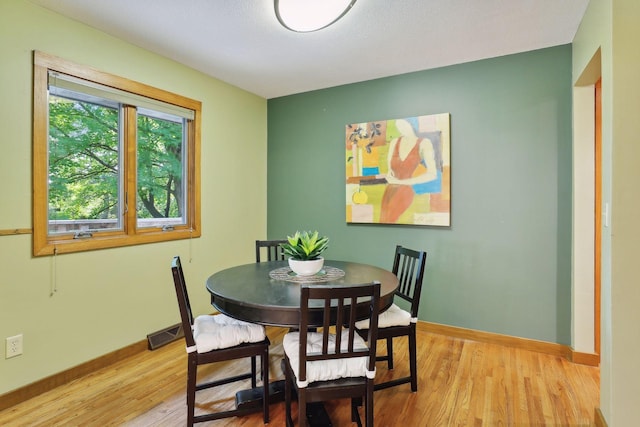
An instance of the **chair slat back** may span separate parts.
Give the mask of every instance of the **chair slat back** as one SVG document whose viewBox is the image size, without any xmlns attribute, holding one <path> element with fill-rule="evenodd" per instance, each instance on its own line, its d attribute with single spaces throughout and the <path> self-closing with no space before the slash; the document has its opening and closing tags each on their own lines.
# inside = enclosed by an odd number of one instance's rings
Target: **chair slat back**
<svg viewBox="0 0 640 427">
<path fill-rule="evenodd" d="M 380 282 L 375 282 L 351 286 L 301 285 L 300 317 L 299 380 L 306 381 L 306 361 L 314 361 L 369 356 L 368 370 L 373 371 L 375 367 L 375 360 L 379 310 L 380 288 Z M 367 341 L 369 345 L 368 349 L 354 349 L 354 340 L 357 334 L 355 324 L 358 319 L 358 310 L 352 309 L 361 299 L 369 299 L 367 315 L 370 320 L 369 336 Z M 307 335 L 310 329 L 315 329 L 317 325 L 309 325 L 309 309 L 321 309 L 322 313 L 322 326 L 318 331 L 322 336 L 322 348 L 320 352 L 314 353 L 307 353 Z M 336 344 L 333 349 L 328 346 L 333 335 Z M 343 330 L 348 332 L 346 336 L 347 343 L 343 344 L 342 339 Z"/>
<path fill-rule="evenodd" d="M 287 240 L 256 240 L 255 246 L 256 260 L 257 263 L 261 262 L 261 253 L 264 252 L 266 253 L 266 260 L 269 261 L 285 260 L 285 255 L 282 249 L 281 244 L 287 242 Z"/>
<path fill-rule="evenodd" d="M 192 330 L 193 320 L 193 316 L 188 295 L 187 288 L 181 264 L 180 257 L 177 256 L 173 258 L 171 266 L 175 289 L 179 307 L 186 345 L 188 348 L 195 346 L 195 342 Z"/>
<path fill-rule="evenodd" d="M 410 249 L 397 245 L 396 247 L 394 261 L 392 271 L 398 277 L 399 283 L 398 289 L 396 290 L 395 295 L 407 301 L 411 304 L 411 317 L 417 317 L 421 291 L 423 280 L 427 254 L 425 251 L 418 251 Z"/>
</svg>

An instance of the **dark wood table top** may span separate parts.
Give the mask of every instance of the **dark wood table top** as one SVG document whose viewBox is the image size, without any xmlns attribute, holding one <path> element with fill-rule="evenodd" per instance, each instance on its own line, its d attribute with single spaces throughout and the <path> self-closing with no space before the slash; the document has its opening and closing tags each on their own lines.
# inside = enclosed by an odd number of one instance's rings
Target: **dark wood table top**
<svg viewBox="0 0 640 427">
<path fill-rule="evenodd" d="M 287 327 L 297 327 L 299 323 L 300 285 L 301 278 L 296 277 L 288 270 L 286 261 L 275 261 L 241 265 L 220 271 L 207 278 L 206 286 L 211 295 L 211 304 L 221 312 L 234 318 L 260 324 Z M 352 285 L 372 282 L 377 279 L 381 284 L 380 310 L 384 310 L 392 304 L 394 292 L 398 285 L 398 278 L 390 271 L 370 265 L 352 262 L 325 260 L 323 274 L 313 277 L 311 281 L 332 285 Z M 363 301 L 362 308 L 366 308 L 366 301 Z"/>
</svg>

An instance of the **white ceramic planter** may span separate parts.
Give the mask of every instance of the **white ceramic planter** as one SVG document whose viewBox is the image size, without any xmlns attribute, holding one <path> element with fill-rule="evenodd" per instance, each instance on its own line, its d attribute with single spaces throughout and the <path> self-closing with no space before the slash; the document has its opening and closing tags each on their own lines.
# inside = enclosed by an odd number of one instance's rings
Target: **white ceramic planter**
<svg viewBox="0 0 640 427">
<path fill-rule="evenodd" d="M 290 269 L 294 272 L 299 276 L 310 276 L 314 275 L 319 272 L 322 268 L 324 263 L 324 257 L 319 257 L 318 259 L 312 260 L 296 260 L 291 258 L 290 257 L 288 261 Z"/>
</svg>

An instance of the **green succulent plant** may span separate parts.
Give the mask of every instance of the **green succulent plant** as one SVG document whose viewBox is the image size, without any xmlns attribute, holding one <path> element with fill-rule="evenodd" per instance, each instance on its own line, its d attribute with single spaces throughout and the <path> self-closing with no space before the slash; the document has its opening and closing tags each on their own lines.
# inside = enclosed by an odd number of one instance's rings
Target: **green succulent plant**
<svg viewBox="0 0 640 427">
<path fill-rule="evenodd" d="M 292 236 L 287 236 L 287 243 L 283 243 L 281 246 L 285 254 L 290 257 L 297 260 L 313 260 L 318 258 L 322 252 L 326 250 L 328 246 L 329 238 L 325 236 L 319 236 L 318 231 L 313 232 L 309 231 L 297 232 Z"/>
</svg>

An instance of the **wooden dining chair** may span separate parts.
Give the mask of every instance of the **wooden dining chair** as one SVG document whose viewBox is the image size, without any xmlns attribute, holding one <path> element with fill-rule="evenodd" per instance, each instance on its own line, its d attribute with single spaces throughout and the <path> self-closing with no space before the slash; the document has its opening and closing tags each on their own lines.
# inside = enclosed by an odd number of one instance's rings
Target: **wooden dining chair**
<svg viewBox="0 0 640 427">
<path fill-rule="evenodd" d="M 410 311 L 408 312 L 402 309 L 394 303 L 380 315 L 378 322 L 378 339 L 386 339 L 386 354 L 377 357 L 377 361 L 387 361 L 388 370 L 394 369 L 393 348 L 393 338 L 407 336 L 409 347 L 409 362 L 410 376 L 395 379 L 375 385 L 375 390 L 383 389 L 410 382 L 412 392 L 417 392 L 417 363 L 416 326 L 427 253 L 410 249 L 397 245 L 395 251 L 392 271 L 398 278 L 399 284 L 394 296 L 407 301 L 410 305 Z M 364 338 L 368 336 L 369 323 L 366 319 L 356 323 L 358 333 Z"/>
<path fill-rule="evenodd" d="M 188 414 L 187 423 L 190 427 L 195 423 L 214 420 L 256 412 L 262 409 L 264 424 L 269 423 L 269 374 L 269 356 L 268 352 L 270 343 L 263 326 L 233 319 L 223 314 L 198 316 L 194 319 L 190 304 L 180 258 L 177 256 L 173 258 L 171 267 L 182 323 L 188 356 L 187 401 Z M 261 365 L 263 381 L 263 395 L 262 406 L 249 406 L 239 409 L 211 413 L 195 416 L 196 392 L 202 390 L 250 378 L 252 387 L 256 389 L 257 383 L 256 360 L 257 355 L 261 358 Z M 197 368 L 201 365 L 249 357 L 252 371 L 204 383 L 197 384 Z"/>
<path fill-rule="evenodd" d="M 266 261 L 270 261 L 285 260 L 285 255 L 282 249 L 281 244 L 287 242 L 287 240 L 256 240 L 255 245 L 256 262 L 258 263 L 261 262 L 261 253 L 266 251 Z"/>
<path fill-rule="evenodd" d="M 300 318 L 299 331 L 286 334 L 283 339 L 285 380 L 285 401 L 286 425 L 290 427 L 294 425 L 291 413 L 292 390 L 296 390 L 298 398 L 298 425 L 307 426 L 306 410 L 308 403 L 351 397 L 351 420 L 361 425 L 358 407 L 364 399 L 365 405 L 365 424 L 369 427 L 373 427 L 373 400 L 377 330 L 377 321 L 379 312 L 380 282 L 375 282 L 354 286 L 301 285 Z M 368 335 L 369 347 L 355 330 L 356 318 L 363 318 L 363 313 L 352 309 L 360 298 L 368 298 L 364 313 L 370 320 Z M 322 325 L 309 325 L 309 309 L 322 310 Z M 310 331 L 313 327 L 318 327 L 318 331 Z M 332 300 L 338 303 L 332 307 Z"/>
</svg>

